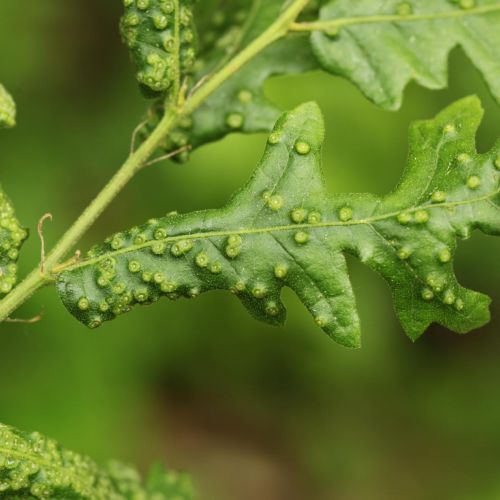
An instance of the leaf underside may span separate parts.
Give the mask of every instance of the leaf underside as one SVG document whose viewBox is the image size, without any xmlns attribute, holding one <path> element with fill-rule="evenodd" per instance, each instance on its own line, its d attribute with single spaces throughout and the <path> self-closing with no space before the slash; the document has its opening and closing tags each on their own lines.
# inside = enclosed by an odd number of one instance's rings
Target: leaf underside
<svg viewBox="0 0 500 500">
<path fill-rule="evenodd" d="M 483 76 L 497 102 L 500 102 L 500 2 L 493 0 L 452 1 L 448 0 L 423 0 L 402 2 L 398 0 L 335 0 L 322 8 L 320 18 L 322 22 L 331 22 L 324 30 L 315 32 L 312 36 L 313 50 L 325 70 L 349 79 L 371 100 L 384 108 L 395 109 L 400 107 L 405 87 L 412 80 L 429 89 L 441 89 L 447 86 L 447 70 L 449 53 L 455 46 L 461 46 L 467 55 Z"/>
<path fill-rule="evenodd" d="M 467 239 L 474 228 L 489 234 L 500 234 L 500 143 L 488 154 L 477 154 L 475 147 L 475 135 L 483 114 L 479 100 L 473 97 L 455 103 L 432 120 L 414 123 L 410 130 L 410 149 L 408 165 L 402 181 L 394 192 L 382 198 L 367 194 L 330 195 L 326 191 L 320 165 L 324 131 L 323 119 L 316 103 L 305 104 L 280 118 L 271 134 L 262 160 L 249 183 L 223 208 L 151 220 L 145 225 L 110 237 L 104 245 L 93 248 L 85 260 L 59 275 L 57 285 L 62 300 L 71 313 L 86 325 L 93 328 L 128 311 L 136 304 L 149 304 L 164 296 L 171 299 L 195 297 L 208 290 L 223 289 L 233 291 L 254 317 L 272 324 L 282 324 L 285 319 L 285 309 L 280 298 L 282 287 L 292 288 L 323 330 L 340 344 L 350 347 L 360 346 L 360 323 L 344 254 L 351 254 L 382 275 L 392 290 L 396 312 L 406 333 L 416 340 L 433 321 L 462 334 L 488 322 L 490 298 L 461 287 L 454 274 L 453 261 L 458 238 Z"/>
<path fill-rule="evenodd" d="M 68 499 L 77 500 L 193 500 L 195 496 L 190 480 L 186 475 L 167 471 L 159 464 L 154 466 L 145 486 L 135 468 L 116 462 L 110 462 L 104 467 L 100 467 L 88 457 L 64 449 L 56 442 L 37 433 L 25 433 L 8 426 L 0 425 L 0 498 Z"/>
<path fill-rule="evenodd" d="M 262 89 L 271 76 L 303 73 L 321 68 L 326 71 L 349 79 L 373 102 L 387 109 L 400 108 L 405 87 L 413 80 L 430 89 L 440 89 L 447 85 L 448 55 L 454 47 L 460 45 L 482 74 L 496 100 L 500 102 L 500 2 L 491 0 L 454 2 L 447 0 L 425 0 L 421 2 L 336 0 L 332 2 L 312 2 L 298 21 L 320 21 L 328 26 L 310 35 L 293 33 L 271 45 L 227 81 L 191 116 L 182 119 L 177 130 L 164 140 L 160 150 L 168 153 L 188 145 L 194 149 L 234 132 L 249 133 L 269 131 L 281 112 L 266 96 Z M 200 50 L 192 81 L 193 85 L 208 77 L 265 30 L 276 18 L 283 7 L 283 0 L 213 0 L 198 3 L 195 11 L 200 39 Z M 151 107 L 142 135 L 143 140 L 150 134 L 164 114 L 164 102 L 160 100 Z M 186 161 L 190 155 L 186 152 L 175 157 L 175 161 Z"/>
<path fill-rule="evenodd" d="M 307 72 L 318 68 L 306 35 L 298 34 L 279 40 L 263 51 L 231 77 L 206 100 L 204 104 L 191 115 L 182 120 L 179 127 L 163 141 L 161 148 L 166 153 L 189 144 L 194 149 L 234 132 L 245 133 L 269 132 L 282 111 L 264 95 L 264 84 L 272 76 Z M 202 2 L 195 8 L 195 18 L 202 20 L 199 28 L 200 52 L 192 80 L 193 84 L 207 78 L 260 34 L 278 17 L 283 4 L 282 0 L 227 1 L 220 0 L 213 2 L 219 8 L 211 8 Z M 150 134 L 164 114 L 164 104 L 160 99 L 150 110 L 148 123 L 143 132 L 143 140 Z M 189 157 L 187 153 L 177 156 L 176 160 L 184 161 Z"/>
<path fill-rule="evenodd" d="M 136 77 L 145 95 L 152 97 L 160 96 L 163 100 L 171 94 L 174 96 L 178 92 L 184 78 L 188 75 L 195 61 L 196 35 L 192 12 L 193 0 L 124 0 L 125 12 L 121 19 L 120 26 L 122 37 L 130 50 L 132 58 L 137 68 Z"/>
<path fill-rule="evenodd" d="M 17 263 L 20 248 L 26 239 L 28 234 L 26 230 L 22 228 L 19 222 L 15 216 L 13 208 L 9 200 L 2 190 L 0 185 L 0 296 L 9 293 L 14 286 L 17 280 Z"/>
</svg>

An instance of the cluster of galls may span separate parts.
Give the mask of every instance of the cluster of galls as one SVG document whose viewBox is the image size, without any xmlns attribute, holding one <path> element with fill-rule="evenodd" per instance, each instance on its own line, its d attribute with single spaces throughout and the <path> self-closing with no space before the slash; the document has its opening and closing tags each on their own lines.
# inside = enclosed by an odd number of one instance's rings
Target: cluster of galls
<svg viewBox="0 0 500 500">
<path fill-rule="evenodd" d="M 112 479 L 106 475 L 100 473 L 95 463 L 86 457 L 61 449 L 55 441 L 48 439 L 37 433 L 23 435 L 4 425 L 0 425 L 0 496 L 7 494 L 13 497 L 18 493 L 22 497 L 28 496 L 38 499 L 63 498 L 93 498 L 101 500 L 116 498 L 116 491 Z"/>
<path fill-rule="evenodd" d="M 86 294 L 80 286 L 73 297 L 76 315 L 91 328 L 97 328 L 105 321 L 127 312 L 136 304 L 148 305 L 155 302 L 163 296 L 173 300 L 183 297 L 194 298 L 211 289 L 228 289 L 236 295 L 245 295 L 249 298 L 264 300 L 261 307 L 271 317 L 277 317 L 282 311 L 275 297 L 276 291 L 287 276 L 289 268 L 286 262 L 270 266 L 268 280 L 248 279 L 239 274 L 236 262 L 245 248 L 244 237 L 236 233 L 218 237 L 220 250 L 216 250 L 213 243 L 209 243 L 202 235 L 189 237 L 171 236 L 165 220 L 152 219 L 146 226 L 133 228 L 125 233 L 119 233 L 107 239 L 104 246 L 92 249 L 87 257 L 93 261 L 83 269 L 83 273 L 91 273 L 93 293 L 89 293 L 90 287 L 86 285 Z"/>
<path fill-rule="evenodd" d="M 24 241 L 27 237 L 27 231 L 21 227 L 14 215 L 12 206 L 3 193 L 0 192 L 0 295 L 9 293 L 16 283 L 17 271 L 17 266 L 16 262 L 18 258 L 19 250 Z"/>
<path fill-rule="evenodd" d="M 130 49 L 134 60 L 138 68 L 137 79 L 142 86 L 156 94 L 166 92 L 175 82 L 179 84 L 183 76 L 191 70 L 195 61 L 196 34 L 193 19 L 191 0 L 123 0 L 126 11 L 121 20 L 121 31 L 125 42 Z"/>
</svg>

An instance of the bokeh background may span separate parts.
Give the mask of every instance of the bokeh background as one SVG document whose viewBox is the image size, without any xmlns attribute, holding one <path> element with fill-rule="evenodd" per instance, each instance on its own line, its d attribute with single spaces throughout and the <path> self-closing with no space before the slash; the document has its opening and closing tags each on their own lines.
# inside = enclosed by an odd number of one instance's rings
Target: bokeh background
<svg viewBox="0 0 500 500">
<path fill-rule="evenodd" d="M 390 295 L 381 278 L 351 259 L 350 265 L 363 323 L 364 347 L 352 352 L 334 344 L 319 330 L 292 293 L 285 297 L 290 313 L 286 328 L 276 329 L 254 322 L 231 294 L 213 293 L 190 302 L 161 302 L 150 308 L 140 308 L 97 331 L 88 331 L 69 317 L 51 288 L 40 292 L 18 314 L 27 317 L 44 310 L 44 320 L 36 325 L 2 325 L 0 331 L 0 421 L 28 430 L 38 430 L 102 462 L 111 457 L 135 463 L 144 471 L 155 458 L 192 473 L 203 500 L 337 500 L 426 499 L 492 500 L 500 498 L 500 304 L 499 269 L 500 241 L 477 234 L 460 246 L 456 271 L 464 284 L 493 296 L 492 322 L 481 330 L 462 337 L 435 326 L 414 345 L 403 334 L 393 312 Z M 147 105 L 137 91 L 127 53 L 121 45 L 117 29 L 120 1 L 96 0 L 0 0 L 0 78 L 16 96 L 19 108 L 19 128 L 0 134 L 0 179 L 14 201 L 23 224 L 33 227 L 44 212 L 54 213 L 54 223 L 45 225 L 47 244 L 54 243 L 122 162 L 128 150 L 130 134 Z M 396 183 L 405 164 L 408 124 L 415 119 L 428 118 L 459 97 L 477 92 L 485 105 L 486 116 L 478 137 L 480 150 L 485 151 L 500 134 L 500 111 L 470 63 L 458 49 L 451 56 L 450 88 L 437 93 L 410 86 L 400 113 L 378 110 L 345 81 L 320 74 L 278 78 L 268 83 L 266 92 L 286 109 L 308 100 L 318 101 L 328 124 L 324 158 L 329 187 L 333 192 L 356 191 L 388 192 Z M 186 211 L 221 206 L 250 175 L 263 150 L 265 137 L 236 135 L 197 151 L 188 165 L 161 164 L 146 171 L 130 184 L 82 243 L 82 250 L 112 233 L 172 210 Z M 24 250 L 20 268 L 25 272 L 38 263 L 39 243 L 34 236 Z"/>
</svg>

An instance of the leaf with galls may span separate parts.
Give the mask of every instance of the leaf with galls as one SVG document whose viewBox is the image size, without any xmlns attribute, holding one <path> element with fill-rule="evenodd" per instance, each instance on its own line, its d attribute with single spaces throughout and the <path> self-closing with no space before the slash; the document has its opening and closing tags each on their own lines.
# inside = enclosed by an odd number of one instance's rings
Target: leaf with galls
<svg viewBox="0 0 500 500">
<path fill-rule="evenodd" d="M 156 499 L 173 500 L 193 500 L 195 496 L 190 480 L 186 475 L 168 471 L 159 465 L 154 466 L 145 485 L 138 472 L 132 467 L 114 461 L 101 468 L 94 461 L 87 457 L 62 448 L 58 443 L 37 433 L 26 433 L 0 423 L 0 498 L 25 498 L 46 500 L 51 499 L 98 500 L 133 500 L 137 499 L 150 500 Z"/>
<path fill-rule="evenodd" d="M 181 119 L 178 128 L 162 141 L 161 149 L 167 153 L 187 145 L 194 149 L 210 142 L 218 140 L 231 133 L 246 133 L 269 132 L 282 111 L 264 95 L 264 86 L 267 80 L 276 75 L 301 73 L 317 69 L 318 65 L 312 53 L 307 35 L 298 34 L 278 40 L 264 50 L 227 80 L 191 115 Z M 220 0 L 207 4 L 200 2 L 195 9 L 195 16 L 200 25 L 200 54 L 196 62 L 192 81 L 193 85 L 207 78 L 249 44 L 276 20 L 283 6 L 283 0 L 243 1 L 226 2 Z M 149 111 L 149 121 L 143 131 L 142 138 L 149 136 L 163 116 L 165 103 L 159 100 Z M 188 152 L 174 158 L 184 162 L 188 157 Z M 209 13 L 212 3 L 217 3 L 220 7 Z"/>
<path fill-rule="evenodd" d="M 313 50 L 325 70 L 348 78 L 372 101 L 385 108 L 396 109 L 400 107 L 405 87 L 412 80 L 429 89 L 441 89 L 447 85 L 447 62 L 450 51 L 460 45 L 473 63 L 482 74 L 496 100 L 500 103 L 500 2 L 493 0 L 356 0 L 334 0 L 321 9 L 320 22 L 315 24 L 318 29 L 312 35 Z"/>
<path fill-rule="evenodd" d="M 17 262 L 20 249 L 28 235 L 27 230 L 22 227 L 16 217 L 11 203 L 7 197 L 3 192 L 0 185 L 0 296 L 9 293 L 13 288 L 17 280 Z"/>
<path fill-rule="evenodd" d="M 10 292 L 16 283 L 17 279 L 17 262 L 20 248 L 26 239 L 28 235 L 27 231 L 21 226 L 15 215 L 13 207 L 9 199 L 0 186 L 0 297 Z M 0 128 L 5 127 L 11 127 L 15 126 L 16 109 L 14 100 L 0 83 Z"/>
<path fill-rule="evenodd" d="M 136 76 L 145 94 L 154 97 L 160 96 L 164 99 L 169 96 L 175 97 L 182 85 L 182 81 L 191 71 L 195 61 L 196 35 L 192 11 L 193 0 L 123 0 L 125 11 L 120 24 L 123 40 L 128 46 L 138 70 Z"/>
<path fill-rule="evenodd" d="M 305 104 L 281 117 L 270 136 L 263 159 L 250 181 L 224 208 L 151 220 L 147 224 L 113 236 L 103 245 L 94 248 L 85 260 L 68 268 L 57 277 L 57 286 L 65 306 L 84 324 L 94 328 L 128 311 L 136 304 L 150 304 L 165 296 L 171 299 L 195 297 L 206 291 L 218 289 L 231 290 L 255 317 L 272 324 L 282 324 L 285 319 L 285 310 L 280 297 L 282 288 L 288 287 L 294 290 L 323 330 L 339 343 L 349 347 L 360 346 L 360 323 L 344 254 L 350 253 L 381 274 L 391 287 L 397 313 L 405 331 L 414 340 L 434 321 L 460 333 L 479 327 L 489 320 L 489 298 L 459 285 L 452 270 L 457 238 L 467 238 L 475 228 L 489 234 L 500 234 L 500 143 L 488 154 L 477 154 L 475 147 L 475 134 L 483 114 L 479 100 L 472 97 L 455 103 L 431 121 L 416 122 L 410 129 L 410 151 L 408 167 L 400 184 L 394 192 L 382 198 L 368 194 L 327 194 L 322 176 L 320 162 L 324 131 L 323 119 L 316 103 Z"/>
</svg>

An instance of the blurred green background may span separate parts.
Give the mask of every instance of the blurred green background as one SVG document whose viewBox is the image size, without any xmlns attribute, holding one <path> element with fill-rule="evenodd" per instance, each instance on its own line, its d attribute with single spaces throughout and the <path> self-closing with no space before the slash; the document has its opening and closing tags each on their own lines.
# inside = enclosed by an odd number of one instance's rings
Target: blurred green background
<svg viewBox="0 0 500 500">
<path fill-rule="evenodd" d="M 457 272 L 463 284 L 490 294 L 494 299 L 492 323 L 465 337 L 434 327 L 415 345 L 404 336 L 393 312 L 388 289 L 380 278 L 351 258 L 350 263 L 363 323 L 364 348 L 353 352 L 336 345 L 319 330 L 295 297 L 288 293 L 289 321 L 285 329 L 274 329 L 253 321 L 231 294 L 213 293 L 190 302 L 161 302 L 150 308 L 140 308 L 97 331 L 88 331 L 69 317 L 51 288 L 36 295 L 18 314 L 26 317 L 44 310 L 44 321 L 35 325 L 2 325 L 0 333 L 0 421 L 28 430 L 36 429 L 102 461 L 112 457 L 137 463 L 143 471 L 155 458 L 192 473 L 204 500 L 319 500 L 440 499 L 487 500 L 500 498 L 500 335 L 500 303 L 499 270 L 500 240 L 477 235 L 460 245 Z M 145 109 L 117 30 L 120 2 L 96 0 L 0 0 L 0 78 L 15 95 L 19 109 L 19 128 L 0 134 L 0 179 L 16 205 L 21 221 L 33 229 L 43 212 L 54 213 L 54 222 L 45 226 L 47 244 L 53 244 L 123 161 L 129 147 L 130 134 Z M 408 125 L 412 120 L 431 117 L 455 99 L 475 92 L 480 95 L 487 113 L 479 135 L 479 149 L 486 150 L 500 134 L 500 109 L 459 49 L 451 55 L 450 89 L 435 93 L 410 86 L 400 113 L 378 110 L 345 81 L 319 74 L 274 79 L 266 92 L 286 109 L 308 100 L 318 101 L 327 121 L 327 143 L 324 154 L 325 170 L 331 191 L 369 191 L 384 194 L 396 184 L 405 163 Z M 142 173 L 118 198 L 81 245 L 83 250 L 107 235 L 175 209 L 181 211 L 221 206 L 251 173 L 263 149 L 265 136 L 234 136 L 196 152 L 188 165 L 161 164 Z M 20 261 L 23 273 L 38 263 L 39 242 L 32 236 Z"/>
</svg>

